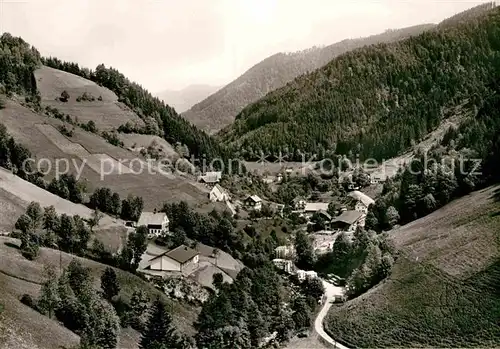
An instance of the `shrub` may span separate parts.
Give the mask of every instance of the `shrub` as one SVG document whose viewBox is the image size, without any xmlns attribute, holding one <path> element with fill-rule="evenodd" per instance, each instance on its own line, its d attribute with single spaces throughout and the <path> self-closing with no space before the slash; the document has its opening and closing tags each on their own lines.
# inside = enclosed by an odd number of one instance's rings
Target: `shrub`
<svg viewBox="0 0 500 349">
<path fill-rule="evenodd" d="M 60 98 L 58 99 L 63 102 L 68 102 L 68 100 L 70 99 L 70 95 L 69 94 L 65 89 L 61 94 Z"/>
<path fill-rule="evenodd" d="M 21 302 L 22 303 L 27 306 L 34 309 L 36 308 L 36 304 L 31 295 L 27 294 L 23 294 L 20 300 Z"/>
</svg>

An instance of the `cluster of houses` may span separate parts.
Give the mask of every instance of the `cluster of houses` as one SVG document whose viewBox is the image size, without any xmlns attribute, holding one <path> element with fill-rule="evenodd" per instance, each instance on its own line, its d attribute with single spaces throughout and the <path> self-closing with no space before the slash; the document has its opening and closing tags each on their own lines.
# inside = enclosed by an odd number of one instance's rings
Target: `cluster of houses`
<svg viewBox="0 0 500 349">
<path fill-rule="evenodd" d="M 232 283 L 243 266 L 240 262 L 236 260 L 227 253 L 203 244 L 199 243 L 193 248 L 185 245 L 181 245 L 173 249 L 166 251 L 152 245 L 148 246 L 148 250 L 143 257 L 139 269 L 148 279 L 156 278 L 160 279 L 165 278 L 172 278 L 179 277 L 188 278 L 207 288 L 214 289 L 213 278 L 214 274 L 221 274 L 223 282 Z"/>
<path fill-rule="evenodd" d="M 311 203 L 307 202 L 302 198 L 297 198 L 293 200 L 293 204 L 294 212 L 298 213 L 306 218 L 310 220 L 315 214 L 319 215 L 323 218 L 327 230 L 334 232 L 343 231 L 349 233 L 353 233 L 358 227 L 364 227 L 365 223 L 365 219 L 368 212 L 368 207 L 375 201 L 362 192 L 354 190 L 350 192 L 348 195 L 354 209 L 348 210 L 346 206 L 339 206 L 337 211 L 338 215 L 336 217 L 332 217 L 328 212 L 329 203 Z"/>
<path fill-rule="evenodd" d="M 279 269 L 290 275 L 296 275 L 299 281 L 303 281 L 307 279 L 313 279 L 319 277 L 315 271 L 307 271 L 299 269 L 294 265 L 293 260 L 295 257 L 295 247 L 291 246 L 280 246 L 275 249 L 275 256 L 278 257 L 272 260 L 273 264 Z"/>
</svg>

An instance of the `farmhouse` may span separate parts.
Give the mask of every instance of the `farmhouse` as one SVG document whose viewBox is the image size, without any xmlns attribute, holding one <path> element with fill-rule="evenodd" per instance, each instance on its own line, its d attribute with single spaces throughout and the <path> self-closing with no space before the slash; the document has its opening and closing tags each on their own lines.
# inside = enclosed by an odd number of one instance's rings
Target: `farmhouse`
<svg viewBox="0 0 500 349">
<path fill-rule="evenodd" d="M 337 229 L 341 231 L 350 232 L 354 232 L 358 226 L 362 226 L 364 222 L 365 215 L 358 211 L 352 210 L 350 211 L 345 211 L 339 216 L 332 220 L 331 225 L 333 229 Z"/>
<path fill-rule="evenodd" d="M 180 246 L 157 256 L 150 260 L 146 270 L 149 270 L 157 272 L 178 272 L 187 275 L 191 274 L 198 268 L 199 258 L 199 252 L 181 244 Z"/>
<path fill-rule="evenodd" d="M 211 185 L 213 185 L 217 183 L 221 180 L 222 176 L 222 172 L 206 172 L 205 175 L 199 176 L 197 181 Z"/>
<path fill-rule="evenodd" d="M 216 184 L 212 189 L 209 194 L 209 197 L 210 201 L 215 202 L 221 202 L 230 200 L 230 197 L 227 191 L 218 184 Z"/>
<path fill-rule="evenodd" d="M 359 191 L 353 191 L 348 194 L 348 196 L 355 200 L 355 210 L 362 213 L 367 214 L 368 212 L 368 207 L 375 202 L 374 200 L 365 194 Z"/>
<path fill-rule="evenodd" d="M 143 212 L 140 217 L 138 221 L 137 226 L 146 226 L 148 229 L 148 237 L 151 238 L 157 237 L 164 233 L 168 232 L 169 224 L 169 220 L 166 213 L 147 212 Z"/>
<path fill-rule="evenodd" d="M 248 210 L 260 211 L 262 208 L 262 199 L 256 195 L 252 195 L 245 199 L 244 203 Z"/>
<path fill-rule="evenodd" d="M 325 211 L 325 213 L 328 209 L 328 203 L 306 203 L 305 205 L 304 212 L 306 216 L 310 218 L 313 214 L 318 212 L 321 211 Z"/>
</svg>

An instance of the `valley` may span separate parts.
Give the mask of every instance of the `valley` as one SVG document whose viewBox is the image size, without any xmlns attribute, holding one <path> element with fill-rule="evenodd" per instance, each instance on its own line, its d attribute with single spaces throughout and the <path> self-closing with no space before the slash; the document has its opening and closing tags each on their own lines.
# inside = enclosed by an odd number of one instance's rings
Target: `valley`
<svg viewBox="0 0 500 349">
<path fill-rule="evenodd" d="M 276 14 L 261 4 L 251 3 L 257 22 L 223 21 L 224 33 L 212 43 L 208 30 L 202 46 L 194 37 L 180 40 L 183 26 L 164 27 L 175 15 L 205 32 L 212 14 L 194 1 L 187 12 L 166 11 L 160 24 L 143 18 L 128 60 L 113 60 L 98 41 L 84 40 L 86 53 L 75 63 L 44 55 L 23 39 L 4 32 L 0 37 L 0 301 L 0 348 L 145 349 L 412 348 L 499 347 L 500 335 L 500 7 L 487 2 L 457 14 L 430 17 L 435 24 L 408 25 L 366 37 L 347 39 L 328 46 L 271 55 L 225 86 L 187 85 L 184 80 L 214 79 L 236 57 L 253 48 L 252 36 L 264 32 L 270 41 L 293 35 L 286 23 L 271 36 L 265 26 L 274 24 Z M 149 92 L 140 82 L 154 72 L 157 86 L 189 86 L 181 91 Z M 388 7 L 383 1 L 373 6 L 403 14 L 420 6 L 402 2 Z M 121 44 L 115 28 L 96 31 L 118 51 Z M 114 67 L 102 63 L 91 69 L 79 64 L 99 56 Z M 188 54 L 204 51 L 202 64 Z M 236 9 L 222 7 L 215 12 L 236 14 Z M 210 71 L 213 55 L 221 71 Z M 94 16 L 111 13 L 104 4 Z M 199 10 L 207 24 L 191 17 Z M 65 46 L 83 48 L 76 38 Z M 296 30 L 316 23 L 293 23 Z M 168 45 L 168 56 L 155 50 Z M 175 41 L 166 34 L 173 31 L 179 34 Z M 114 11 L 118 23 L 124 11 Z M 223 45 L 223 54 L 213 47 Z M 116 66 L 135 78 L 125 76 Z"/>
</svg>

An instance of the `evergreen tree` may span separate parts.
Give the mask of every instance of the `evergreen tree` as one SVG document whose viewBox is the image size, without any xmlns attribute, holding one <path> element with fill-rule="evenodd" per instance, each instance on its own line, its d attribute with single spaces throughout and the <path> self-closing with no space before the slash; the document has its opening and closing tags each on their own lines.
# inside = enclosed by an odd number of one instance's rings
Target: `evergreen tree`
<svg viewBox="0 0 500 349">
<path fill-rule="evenodd" d="M 110 301 L 116 296 L 117 296 L 120 290 L 120 286 L 117 277 L 116 273 L 113 268 L 107 267 L 104 271 L 101 277 L 101 287 L 104 294 L 104 298 Z"/>
<path fill-rule="evenodd" d="M 179 339 L 172 324 L 172 318 L 168 311 L 167 306 L 158 299 L 153 304 L 147 324 L 146 329 L 141 337 L 139 346 L 143 349 L 179 348 Z"/>
</svg>

